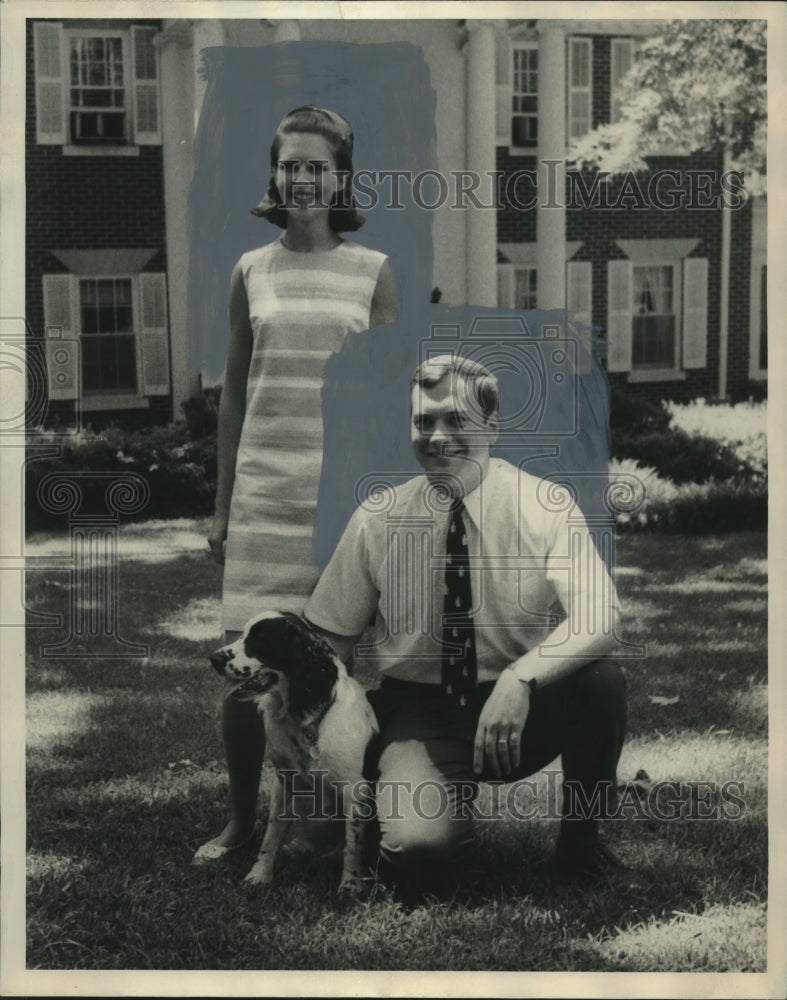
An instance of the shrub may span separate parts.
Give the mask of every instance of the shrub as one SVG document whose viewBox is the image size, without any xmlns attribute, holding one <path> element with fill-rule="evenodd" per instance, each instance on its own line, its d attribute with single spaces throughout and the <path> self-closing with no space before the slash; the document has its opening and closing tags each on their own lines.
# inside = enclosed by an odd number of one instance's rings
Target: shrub
<svg viewBox="0 0 787 1000">
<path fill-rule="evenodd" d="M 702 484 L 685 484 L 677 488 L 673 498 L 651 499 L 641 509 L 628 516 L 617 514 L 616 523 L 620 530 L 664 530 L 677 533 L 703 534 L 753 530 L 767 531 L 768 497 L 766 484 L 762 482 L 731 481 Z"/>
<path fill-rule="evenodd" d="M 616 524 L 620 526 L 655 527 L 662 517 L 662 511 L 678 496 L 678 488 L 670 480 L 660 478 L 655 469 L 641 466 L 633 459 L 612 459 L 609 464 L 609 475 L 610 489 L 608 494 L 615 508 L 614 513 Z M 622 488 L 616 489 L 616 484 Z"/>
<path fill-rule="evenodd" d="M 711 405 L 702 398 L 691 403 L 682 405 L 673 403 L 666 404 L 672 426 L 692 435 L 700 434 L 717 441 L 731 451 L 754 477 L 767 477 L 767 403 L 739 403 L 735 405 Z"/>
<path fill-rule="evenodd" d="M 184 415 L 189 436 L 193 440 L 198 440 L 216 434 L 219 402 L 221 394 L 221 386 L 207 388 L 182 404 Z"/>
<path fill-rule="evenodd" d="M 94 473 L 132 472 L 140 476 L 149 485 L 150 497 L 144 509 L 128 517 L 137 520 L 166 517 L 200 516 L 211 512 L 216 489 L 216 433 L 191 441 L 186 423 L 180 423 L 130 432 L 112 425 L 99 433 L 87 429 L 71 438 L 58 439 L 47 433 L 35 433 L 34 444 L 58 443 L 61 453 L 55 457 L 36 458 L 33 452 L 25 473 L 26 525 L 27 530 L 63 526 L 65 514 L 53 514 L 43 508 L 38 491 L 43 479 L 52 472 L 73 474 L 84 496 L 79 514 L 98 516 L 105 513 L 104 496 L 106 482 L 85 474 Z"/>
<path fill-rule="evenodd" d="M 657 430 L 633 435 L 612 431 L 612 452 L 615 457 L 634 459 L 644 467 L 653 467 L 661 477 L 670 479 L 677 483 L 703 483 L 713 480 L 724 480 L 752 474 L 752 470 L 731 448 L 721 442 L 699 434 L 690 434 L 679 428 L 670 428 L 663 431 Z"/>
<path fill-rule="evenodd" d="M 613 387 L 610 398 L 610 423 L 614 437 L 616 432 L 629 436 L 641 433 L 667 430 L 670 422 L 670 416 L 664 404 L 651 402 L 631 393 Z"/>
</svg>

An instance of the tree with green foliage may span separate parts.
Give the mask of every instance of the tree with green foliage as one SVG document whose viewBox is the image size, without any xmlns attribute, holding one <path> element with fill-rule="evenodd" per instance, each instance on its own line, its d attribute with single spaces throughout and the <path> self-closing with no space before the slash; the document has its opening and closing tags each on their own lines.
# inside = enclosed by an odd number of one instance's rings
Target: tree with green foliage
<svg viewBox="0 0 787 1000">
<path fill-rule="evenodd" d="M 656 33 L 642 42 L 632 66 L 621 85 L 620 120 L 595 129 L 574 144 L 570 159 L 579 164 L 590 164 L 611 173 L 648 168 L 644 156 L 666 146 L 679 152 L 717 151 L 725 155 L 726 167 L 744 171 L 747 190 L 752 194 L 763 193 L 765 184 L 767 116 L 766 71 L 766 20 L 702 19 L 666 22 Z"/>
</svg>

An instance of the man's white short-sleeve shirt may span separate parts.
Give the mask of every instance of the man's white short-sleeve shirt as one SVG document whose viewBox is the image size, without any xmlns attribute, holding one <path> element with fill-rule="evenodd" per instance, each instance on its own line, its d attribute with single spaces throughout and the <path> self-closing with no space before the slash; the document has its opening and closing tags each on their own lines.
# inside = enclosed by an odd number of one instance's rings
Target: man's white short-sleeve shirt
<svg viewBox="0 0 787 1000">
<path fill-rule="evenodd" d="M 464 498 L 464 521 L 470 559 L 479 682 L 495 680 L 503 669 L 535 646 L 541 644 L 556 625 L 556 600 L 578 630 L 612 628 L 617 604 L 615 589 L 580 511 L 565 488 L 526 473 L 501 459 L 491 459 L 488 472 L 478 487 Z M 446 533 L 449 519 L 447 501 L 424 475 L 374 493 L 356 509 L 304 612 L 307 618 L 321 628 L 345 636 L 358 636 L 373 622 L 363 653 L 385 675 L 426 683 L 440 683 Z"/>
</svg>

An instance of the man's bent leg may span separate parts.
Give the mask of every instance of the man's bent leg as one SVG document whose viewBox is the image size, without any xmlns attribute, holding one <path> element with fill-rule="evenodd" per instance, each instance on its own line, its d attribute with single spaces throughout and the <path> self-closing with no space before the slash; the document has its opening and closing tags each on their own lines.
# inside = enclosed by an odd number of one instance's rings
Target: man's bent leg
<svg viewBox="0 0 787 1000">
<path fill-rule="evenodd" d="M 616 771 L 625 735 L 627 711 L 626 684 L 621 667 L 613 660 L 601 658 L 577 672 L 568 704 L 561 750 L 564 775 L 563 829 L 566 835 L 586 836 L 595 832 L 597 821 L 608 817 L 614 812 L 616 800 Z"/>
<path fill-rule="evenodd" d="M 477 714 L 452 707 L 439 690 L 427 685 L 413 685 L 389 681 L 378 691 L 369 694 L 381 725 L 381 736 L 376 798 L 381 837 L 380 856 L 398 876 L 427 889 L 441 872 L 450 871 L 473 844 L 472 805 L 477 789 L 472 770 L 472 742 Z"/>
</svg>

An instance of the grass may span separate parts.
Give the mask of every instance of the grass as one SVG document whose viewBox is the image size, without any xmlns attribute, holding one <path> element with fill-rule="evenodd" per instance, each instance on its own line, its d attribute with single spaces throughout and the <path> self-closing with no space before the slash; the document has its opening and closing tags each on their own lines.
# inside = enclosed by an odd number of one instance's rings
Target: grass
<svg viewBox="0 0 787 1000">
<path fill-rule="evenodd" d="M 207 558 L 202 524 L 150 522 L 121 530 L 119 630 L 124 639 L 148 646 L 149 655 L 122 659 L 41 657 L 41 646 L 64 638 L 64 628 L 30 626 L 27 637 L 28 969 L 285 969 L 432 970 L 763 971 L 765 967 L 767 872 L 767 752 L 765 535 L 742 534 L 697 538 L 631 534 L 620 539 L 618 586 L 627 609 L 626 638 L 648 645 L 648 657 L 629 661 L 630 733 L 620 765 L 620 780 L 637 783 L 642 795 L 658 781 L 683 781 L 682 794 L 697 797 L 696 809 L 733 810 L 723 794 L 700 783 L 739 781 L 740 818 L 662 822 L 652 818 L 611 824 L 609 842 L 646 877 L 644 886 L 577 889 L 553 884 L 548 865 L 557 825 L 549 819 L 481 823 L 481 849 L 453 899 L 406 907 L 381 885 L 362 903 L 337 900 L 338 861 L 282 859 L 273 888 L 248 892 L 240 882 L 253 857 L 251 849 L 209 868 L 190 868 L 191 853 L 226 819 L 226 783 L 218 725 L 218 686 L 205 659 L 219 634 L 219 569 Z M 63 569 L 28 573 L 29 610 L 66 615 L 70 579 Z M 68 552 L 68 539 L 36 535 L 27 553 Z"/>
</svg>

